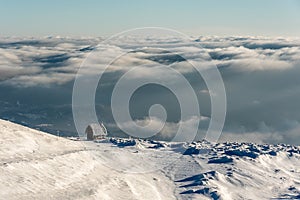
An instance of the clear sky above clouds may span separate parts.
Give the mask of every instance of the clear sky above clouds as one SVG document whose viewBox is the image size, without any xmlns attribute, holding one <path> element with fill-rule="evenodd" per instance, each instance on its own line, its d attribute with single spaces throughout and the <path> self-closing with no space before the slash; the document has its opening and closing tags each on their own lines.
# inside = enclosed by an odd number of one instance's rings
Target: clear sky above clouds
<svg viewBox="0 0 300 200">
<path fill-rule="evenodd" d="M 245 1 L 237 0 L 169 0 L 86 0 L 51 0 L 47 1 L 35 0 L 0 0 L 0 35 L 5 36 L 38 36 L 51 35 L 74 36 L 105 36 L 132 28 L 148 26 L 157 26 L 175 29 L 191 35 L 256 35 L 279 36 L 300 36 L 300 0 L 249 0 Z"/>
</svg>

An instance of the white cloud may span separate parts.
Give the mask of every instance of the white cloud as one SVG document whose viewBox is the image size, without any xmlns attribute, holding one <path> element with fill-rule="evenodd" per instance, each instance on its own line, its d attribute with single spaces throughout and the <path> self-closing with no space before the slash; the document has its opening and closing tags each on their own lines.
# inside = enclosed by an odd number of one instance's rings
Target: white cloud
<svg viewBox="0 0 300 200">
<path fill-rule="evenodd" d="M 124 128 L 130 132 L 128 134 L 132 133 L 132 136 L 138 136 L 144 138 L 146 138 L 155 135 L 159 137 L 160 138 L 167 140 L 171 140 L 174 138 L 178 131 L 180 126 L 186 128 L 184 128 L 182 133 L 178 133 L 176 137 L 177 141 L 185 141 L 190 138 L 194 136 L 196 137 L 195 131 L 195 127 L 199 121 L 200 120 L 206 121 L 206 120 L 210 119 L 206 117 L 201 117 L 201 120 L 199 117 L 193 116 L 185 120 L 181 120 L 177 123 L 173 122 L 165 122 L 159 119 L 160 118 L 152 117 L 151 119 L 148 117 L 143 119 L 135 120 L 134 123 L 139 126 L 143 128 L 137 130 L 135 125 L 133 123 L 125 122 L 121 123 L 120 126 Z M 163 127 L 162 129 L 160 128 Z"/>
<path fill-rule="evenodd" d="M 94 46 L 101 40 L 97 39 L 82 39 L 74 40 L 70 38 L 51 38 L 31 40 L 24 40 L 19 39 L 16 43 L 11 39 L 2 40 L 0 44 L 0 80 L 4 80 L 14 78 L 10 82 L 15 85 L 22 86 L 26 78 L 17 76 L 29 76 L 38 81 L 37 84 L 41 84 L 40 77 L 47 77 L 48 71 L 70 74 L 74 74 L 82 62 L 85 67 L 82 71 L 87 74 L 93 74 L 98 71 L 105 68 L 108 63 L 114 61 L 108 69 L 109 72 L 122 71 L 126 71 L 135 66 L 143 65 L 154 66 L 159 62 L 178 62 L 173 67 L 181 73 L 190 73 L 194 70 L 188 62 L 176 61 L 176 56 L 183 56 L 184 59 L 195 62 L 204 67 L 209 63 L 209 53 L 216 64 L 222 66 L 227 66 L 233 69 L 231 70 L 244 71 L 285 70 L 295 67 L 299 63 L 300 53 L 300 42 L 296 40 L 286 39 L 277 39 L 253 37 L 230 37 L 226 38 L 214 37 L 201 37 L 199 43 L 183 40 L 173 37 L 167 38 L 165 35 L 163 38 L 122 37 L 108 44 L 101 44 L 92 54 L 80 50 L 89 47 Z M 57 80 L 50 81 L 51 75 L 44 82 L 44 84 L 55 83 Z M 131 52 L 117 59 L 117 56 L 127 52 Z M 55 61 L 55 56 L 64 55 L 66 57 L 58 58 Z M 71 81 L 68 77 L 65 82 Z M 65 81 L 61 80 L 60 84 Z M 147 70 L 145 67 L 145 74 Z"/>
<path fill-rule="evenodd" d="M 27 39 L 17 38 L 0 39 L 0 85 L 4 87 L 8 86 L 21 88 L 28 87 L 54 87 L 58 85 L 63 86 L 73 80 L 82 62 L 89 56 L 84 64 L 83 73 L 93 75 L 104 69 L 107 63 L 115 60 L 108 68 L 105 85 L 111 86 L 124 73 L 136 66 L 141 66 L 141 71 L 133 77 L 133 81 L 153 76 L 166 81 L 174 81 L 174 75 L 163 72 L 152 68 L 159 65 L 171 65 L 191 82 L 196 84 L 195 89 L 200 97 L 200 106 L 205 115 L 210 116 L 210 103 L 207 97 L 210 93 L 198 77 L 193 76 L 195 71 L 184 59 L 195 62 L 204 69 L 212 64 L 216 64 L 219 68 L 226 88 L 228 105 L 224 136 L 228 138 L 252 139 L 258 141 L 279 141 L 293 142 L 292 138 L 297 138 L 298 126 L 287 126 L 286 121 L 300 121 L 300 115 L 297 109 L 300 101 L 300 39 L 251 37 L 201 37 L 195 42 L 165 36 L 165 38 L 124 37 L 107 44 L 102 44 L 90 55 L 91 50 L 102 40 L 97 38 L 82 39 L 78 38 L 45 38 Z M 168 122 L 162 132 L 162 137 L 170 137 L 176 130 L 178 123 Z M 270 127 L 269 131 L 262 130 L 260 126 L 262 120 Z M 125 53 L 125 55 L 115 61 L 116 57 Z M 242 131 L 236 129 L 236 127 L 244 127 Z M 109 92 L 102 94 L 108 97 Z M 179 123 L 193 123 L 187 121 Z M 139 121 L 146 124 L 147 121 Z"/>
</svg>

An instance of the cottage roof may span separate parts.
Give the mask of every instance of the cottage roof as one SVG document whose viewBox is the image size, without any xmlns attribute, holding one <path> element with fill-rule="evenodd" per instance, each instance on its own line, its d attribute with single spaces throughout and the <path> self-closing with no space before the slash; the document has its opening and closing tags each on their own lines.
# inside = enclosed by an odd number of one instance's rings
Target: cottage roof
<svg viewBox="0 0 300 200">
<path fill-rule="evenodd" d="M 87 131 L 89 128 L 89 126 L 91 130 L 92 128 L 93 134 L 94 136 L 101 135 L 107 135 L 107 131 L 103 123 L 91 123 L 93 124 L 89 124 L 88 128 L 87 126 Z"/>
</svg>

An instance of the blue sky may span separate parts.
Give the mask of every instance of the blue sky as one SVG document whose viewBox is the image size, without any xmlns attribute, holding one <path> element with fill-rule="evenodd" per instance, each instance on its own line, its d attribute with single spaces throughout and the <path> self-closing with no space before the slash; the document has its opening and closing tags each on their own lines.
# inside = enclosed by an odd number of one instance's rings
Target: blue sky
<svg viewBox="0 0 300 200">
<path fill-rule="evenodd" d="M 300 36 L 300 1 L 294 0 L 249 0 L 245 1 L 235 0 L 185 0 L 153 0 L 149 1 L 135 0 L 87 0 L 83 1 L 77 0 L 53 0 L 49 1 L 33 0 L 29 0 L 25 1 L 21 0 L 0 0 L 0 34 L 6 36 L 38 36 L 51 35 L 74 36 L 105 36 L 132 28 L 148 26 L 157 26 L 175 29 L 191 35 L 256 35 L 279 36 Z"/>
</svg>

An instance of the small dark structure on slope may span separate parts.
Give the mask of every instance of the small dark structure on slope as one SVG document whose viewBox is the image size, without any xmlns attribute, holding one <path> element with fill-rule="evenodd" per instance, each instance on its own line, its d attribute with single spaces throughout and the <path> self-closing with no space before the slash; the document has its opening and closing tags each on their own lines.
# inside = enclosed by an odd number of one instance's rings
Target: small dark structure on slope
<svg viewBox="0 0 300 200">
<path fill-rule="evenodd" d="M 89 125 L 88 125 L 85 131 L 87 137 L 87 141 L 88 140 L 92 141 L 90 140 L 100 139 L 104 139 L 107 135 L 107 130 L 103 123 L 94 123 Z"/>
</svg>

